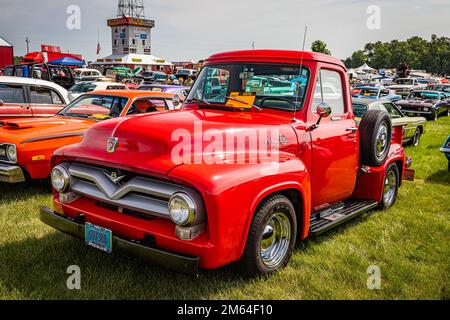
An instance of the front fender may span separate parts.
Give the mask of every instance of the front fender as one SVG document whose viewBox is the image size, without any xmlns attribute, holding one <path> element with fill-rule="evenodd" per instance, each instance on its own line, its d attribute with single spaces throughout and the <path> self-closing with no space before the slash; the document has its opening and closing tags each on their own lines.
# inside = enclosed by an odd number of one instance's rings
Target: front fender
<svg viewBox="0 0 450 320">
<path fill-rule="evenodd" d="M 305 238 L 309 227 L 310 200 L 311 196 L 309 174 L 305 165 L 300 159 L 293 157 L 285 157 L 270 166 L 263 164 L 242 164 L 184 165 L 177 167 L 170 172 L 169 176 L 174 182 L 192 187 L 202 194 L 206 208 L 210 243 L 215 249 L 215 261 L 223 265 L 239 260 L 243 253 L 250 225 L 256 209 L 263 199 L 272 194 L 285 190 L 292 189 L 298 191 L 302 198 L 301 205 L 303 211 L 300 216 L 302 216 L 300 237 Z"/>
</svg>

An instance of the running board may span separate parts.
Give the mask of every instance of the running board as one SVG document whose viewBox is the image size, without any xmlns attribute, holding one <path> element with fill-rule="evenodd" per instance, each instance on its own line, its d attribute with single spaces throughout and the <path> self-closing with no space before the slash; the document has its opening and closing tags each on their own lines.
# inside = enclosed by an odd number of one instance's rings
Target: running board
<svg viewBox="0 0 450 320">
<path fill-rule="evenodd" d="M 328 208 L 320 211 L 316 213 L 311 217 L 310 224 L 310 236 L 316 236 L 333 228 L 353 218 L 362 213 L 375 208 L 378 206 L 378 202 L 367 200 L 350 200 L 348 201 L 339 203 Z"/>
</svg>

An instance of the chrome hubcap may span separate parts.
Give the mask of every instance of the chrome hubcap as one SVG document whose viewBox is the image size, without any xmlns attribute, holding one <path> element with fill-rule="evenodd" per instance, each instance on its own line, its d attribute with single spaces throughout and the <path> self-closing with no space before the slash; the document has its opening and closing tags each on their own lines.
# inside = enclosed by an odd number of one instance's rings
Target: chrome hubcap
<svg viewBox="0 0 450 320">
<path fill-rule="evenodd" d="M 376 144 L 376 155 L 378 159 L 383 159 L 384 154 L 385 154 L 388 143 L 388 128 L 385 122 L 380 127 L 377 133 Z"/>
<path fill-rule="evenodd" d="M 417 146 L 419 144 L 420 138 L 420 134 L 417 130 L 414 137 L 414 146 Z"/>
<path fill-rule="evenodd" d="M 385 179 L 384 192 L 383 198 L 386 205 L 388 206 L 392 205 L 393 201 L 394 201 L 397 188 L 397 177 L 394 171 L 390 170 Z"/>
<path fill-rule="evenodd" d="M 261 252 L 260 253 L 263 263 L 269 268 L 275 268 L 281 263 L 287 254 L 289 249 L 291 237 L 291 224 L 289 219 L 285 213 L 276 213 L 270 219 L 264 229 L 260 245 Z"/>
</svg>

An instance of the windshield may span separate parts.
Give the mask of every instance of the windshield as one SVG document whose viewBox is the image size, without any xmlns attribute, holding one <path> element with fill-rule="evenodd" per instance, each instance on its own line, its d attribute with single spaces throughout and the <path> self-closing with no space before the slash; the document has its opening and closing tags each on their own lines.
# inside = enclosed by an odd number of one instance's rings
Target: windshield
<svg viewBox="0 0 450 320">
<path fill-rule="evenodd" d="M 431 85 L 427 87 L 427 90 L 440 91 L 447 93 L 450 93 L 450 85 L 445 86 L 443 85 Z"/>
<path fill-rule="evenodd" d="M 258 107 L 288 110 L 300 109 L 303 105 L 304 100 L 309 79 L 309 71 L 306 67 L 294 66 L 276 64 L 272 65 L 264 64 L 233 64 L 209 66 L 203 68 L 186 101 L 193 100 L 201 100 L 204 102 L 212 104 L 224 104 L 246 108 L 253 104 Z M 235 101 L 241 101 L 241 103 Z"/>
<path fill-rule="evenodd" d="M 87 118 L 95 120 L 104 120 L 119 117 L 128 102 L 128 98 L 113 96 L 87 94 L 89 95 L 84 95 L 74 101 L 57 114 L 58 115 L 81 118 Z"/>
<path fill-rule="evenodd" d="M 414 83 L 413 79 L 399 79 L 395 81 L 396 84 L 401 85 L 413 85 Z"/>
<path fill-rule="evenodd" d="M 96 85 L 91 83 L 80 83 L 75 85 L 69 89 L 69 92 L 74 93 L 85 93 L 93 91 L 96 89 Z"/>
<path fill-rule="evenodd" d="M 415 91 L 417 92 L 412 92 L 408 97 L 408 99 L 419 100 L 438 100 L 439 98 L 439 94 L 437 93 L 429 92 Z"/>
</svg>

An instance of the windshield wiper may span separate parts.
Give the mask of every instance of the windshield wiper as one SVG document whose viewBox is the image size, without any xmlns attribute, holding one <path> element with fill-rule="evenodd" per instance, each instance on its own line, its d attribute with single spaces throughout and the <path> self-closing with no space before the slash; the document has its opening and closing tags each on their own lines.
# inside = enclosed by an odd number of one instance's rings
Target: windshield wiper
<svg viewBox="0 0 450 320">
<path fill-rule="evenodd" d="M 198 98 L 194 98 L 184 101 L 187 103 L 196 101 L 204 104 L 211 105 L 211 103 L 202 99 Z"/>
</svg>

